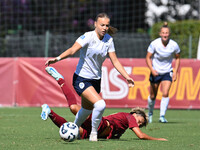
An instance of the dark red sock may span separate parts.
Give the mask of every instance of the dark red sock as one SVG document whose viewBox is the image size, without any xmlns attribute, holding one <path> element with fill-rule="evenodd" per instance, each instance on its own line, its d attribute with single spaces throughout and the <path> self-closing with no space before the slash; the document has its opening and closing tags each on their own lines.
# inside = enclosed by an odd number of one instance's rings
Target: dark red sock
<svg viewBox="0 0 200 150">
<path fill-rule="evenodd" d="M 52 110 L 51 109 L 51 113 L 49 115 L 50 119 L 52 120 L 54 124 L 60 128 L 60 127 L 63 123 L 67 122 L 65 119 L 57 114 Z"/>
<path fill-rule="evenodd" d="M 68 105 L 71 106 L 73 104 L 77 104 L 76 98 L 72 90 L 65 84 L 65 80 L 61 78 L 58 80 L 58 84 L 60 85 L 63 92 L 68 102 Z"/>
</svg>

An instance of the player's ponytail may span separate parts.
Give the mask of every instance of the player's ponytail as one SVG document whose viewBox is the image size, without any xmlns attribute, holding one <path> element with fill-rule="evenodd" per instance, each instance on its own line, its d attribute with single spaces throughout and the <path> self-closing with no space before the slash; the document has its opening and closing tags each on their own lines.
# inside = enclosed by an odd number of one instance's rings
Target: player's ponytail
<svg viewBox="0 0 200 150">
<path fill-rule="evenodd" d="M 108 30 L 108 34 L 111 36 L 112 36 L 117 33 L 118 29 L 114 27 L 110 26 Z"/>
</svg>

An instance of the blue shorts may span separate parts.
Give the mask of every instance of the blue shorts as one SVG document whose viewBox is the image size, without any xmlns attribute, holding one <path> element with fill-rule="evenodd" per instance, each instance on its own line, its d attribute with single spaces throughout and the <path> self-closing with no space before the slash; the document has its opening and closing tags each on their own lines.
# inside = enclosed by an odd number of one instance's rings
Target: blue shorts
<svg viewBox="0 0 200 150">
<path fill-rule="evenodd" d="M 161 75 L 155 76 L 154 77 L 151 73 L 150 76 L 149 81 L 152 83 L 160 83 L 162 81 L 167 80 L 172 82 L 173 71 L 172 73 L 172 71 Z"/>
<path fill-rule="evenodd" d="M 93 86 L 97 92 L 98 93 L 100 93 L 101 85 L 101 79 L 97 80 L 98 79 L 89 79 L 81 77 L 74 73 L 73 78 L 73 85 L 75 90 L 79 96 L 82 94 L 85 89 L 91 86 Z"/>
</svg>

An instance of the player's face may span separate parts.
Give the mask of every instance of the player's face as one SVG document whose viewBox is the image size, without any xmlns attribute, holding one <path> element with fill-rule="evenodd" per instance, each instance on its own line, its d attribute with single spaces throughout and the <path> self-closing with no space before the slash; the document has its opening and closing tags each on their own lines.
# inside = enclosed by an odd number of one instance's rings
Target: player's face
<svg viewBox="0 0 200 150">
<path fill-rule="evenodd" d="M 163 42 L 167 42 L 169 39 L 170 33 L 169 28 L 164 27 L 166 28 L 163 27 L 160 32 L 160 36 Z"/>
<path fill-rule="evenodd" d="M 140 115 L 136 115 L 136 117 L 135 118 L 139 127 L 144 124 L 144 117 Z"/>
<path fill-rule="evenodd" d="M 100 38 L 98 39 L 103 39 L 104 36 L 107 32 L 109 28 L 110 23 L 110 19 L 105 17 L 106 18 L 98 18 L 96 22 L 95 23 L 95 28 L 96 26 L 95 30 L 97 34 L 97 36 Z"/>
</svg>

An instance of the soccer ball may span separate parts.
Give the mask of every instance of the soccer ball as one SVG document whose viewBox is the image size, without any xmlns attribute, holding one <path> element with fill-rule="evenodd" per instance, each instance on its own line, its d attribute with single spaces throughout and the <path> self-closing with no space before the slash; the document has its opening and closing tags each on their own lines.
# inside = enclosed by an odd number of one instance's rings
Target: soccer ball
<svg viewBox="0 0 200 150">
<path fill-rule="evenodd" d="M 70 122 L 67 122 L 63 124 L 60 128 L 59 133 L 61 137 L 64 141 L 68 141 L 71 142 L 77 139 L 79 131 L 79 130 L 78 126 L 74 123 Z"/>
</svg>

